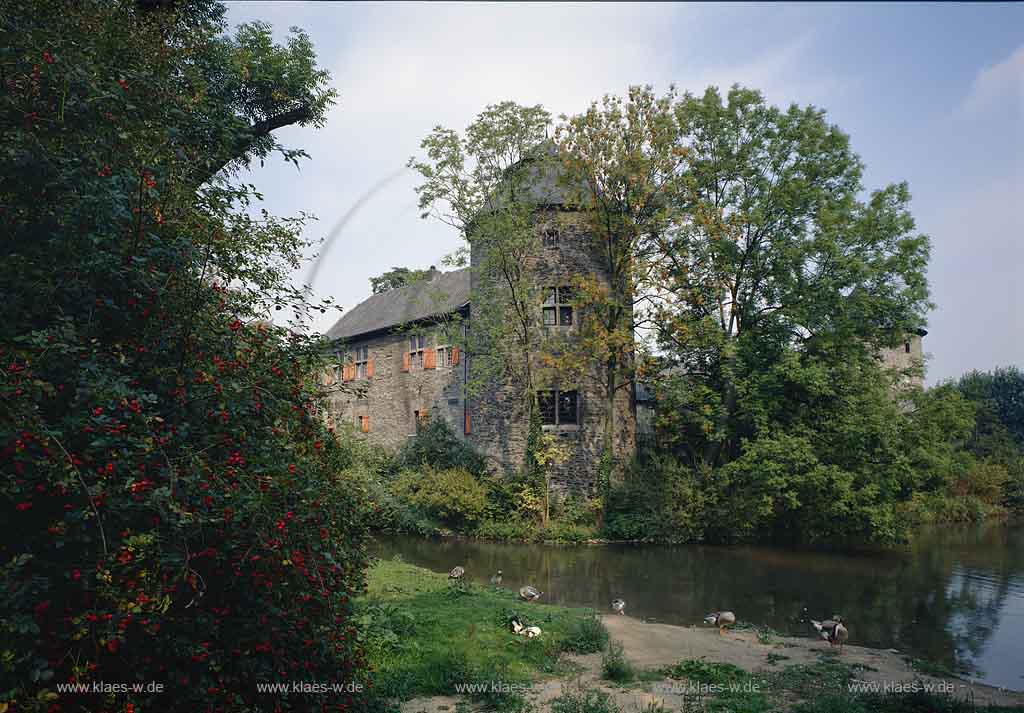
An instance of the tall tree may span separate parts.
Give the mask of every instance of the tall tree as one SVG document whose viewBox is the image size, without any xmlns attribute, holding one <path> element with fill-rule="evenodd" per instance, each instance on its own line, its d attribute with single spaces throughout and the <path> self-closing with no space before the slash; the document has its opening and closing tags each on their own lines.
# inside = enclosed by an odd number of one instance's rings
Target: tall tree
<svg viewBox="0 0 1024 713">
<path fill-rule="evenodd" d="M 608 95 L 581 114 L 565 119 L 555 132 L 559 143 L 563 185 L 578 210 L 597 268 L 596 274 L 579 277 L 576 298 L 581 317 L 578 333 L 551 347 L 552 362 L 584 379 L 594 379 L 604 395 L 603 445 L 606 468 L 610 466 L 616 435 L 616 402 L 626 393 L 631 400 L 639 363 L 636 349 L 659 295 L 652 281 L 656 276 L 652 245 L 677 219 L 680 204 L 675 198 L 688 153 L 675 110 L 675 89 L 658 98 L 650 87 L 631 87 L 625 99 Z M 595 371 L 591 366 L 595 360 L 601 367 Z"/>
<path fill-rule="evenodd" d="M 527 417 L 534 409 L 535 373 L 538 350 L 539 289 L 533 277 L 533 265 L 540 243 L 534 215 L 536 208 L 535 181 L 550 156 L 543 148 L 551 115 L 540 106 L 525 107 L 509 102 L 488 106 L 467 128 L 464 135 L 438 126 L 422 143 L 425 159 L 409 163 L 424 178 L 417 191 L 424 217 L 433 217 L 456 228 L 469 246 L 454 257 L 457 263 L 471 262 L 474 297 L 471 332 L 465 337 L 471 365 L 468 389 L 482 404 L 498 384 L 509 385 Z"/>
<path fill-rule="evenodd" d="M 743 439 L 756 436 L 756 425 L 741 399 L 745 382 L 794 352 L 833 363 L 875 354 L 880 347 L 895 345 L 906 332 L 922 326 L 929 304 L 925 270 L 929 253 L 929 239 L 914 232 L 906 184 L 890 185 L 861 201 L 863 167 L 844 133 L 826 122 L 823 110 L 793 106 L 784 111 L 766 104 L 759 92 L 734 86 L 724 99 L 714 87 L 699 97 L 686 94 L 673 110 L 689 153 L 689 166 L 676 198 L 681 209 L 670 229 L 657 235 L 658 279 L 666 298 L 658 308 L 658 341 L 676 369 L 674 377 L 687 395 L 673 412 L 664 412 L 664 424 L 695 462 L 713 467 L 739 456 Z"/>
<path fill-rule="evenodd" d="M 317 124 L 333 96 L 304 36 L 297 32 L 283 47 L 272 44 L 268 27 L 253 24 L 225 37 L 224 6 L 213 2 L 130 3 L 125 0 L 8 2 L 0 6 L 0 231 L 3 235 L 0 281 L 9 313 L 0 325 L 4 375 L 0 380 L 0 520 L 18 537 L 0 537 L 0 708 L 31 711 L 220 710 L 308 710 L 307 701 L 259 693 L 252 684 L 296 675 L 365 682 L 366 670 L 354 632 L 351 597 L 363 586 L 365 520 L 359 493 L 340 486 L 340 449 L 311 414 L 321 345 L 300 334 L 269 326 L 264 317 L 274 305 L 290 304 L 300 315 L 314 308 L 288 283 L 304 249 L 299 222 L 247 210 L 258 198 L 251 188 L 231 180 L 232 169 L 280 150 L 293 159 L 301 154 L 280 144 L 271 131 L 290 122 Z M 139 682 L 141 691 L 58 692 L 57 683 Z M 327 694 L 317 704 L 348 705 L 342 695 Z"/>
</svg>

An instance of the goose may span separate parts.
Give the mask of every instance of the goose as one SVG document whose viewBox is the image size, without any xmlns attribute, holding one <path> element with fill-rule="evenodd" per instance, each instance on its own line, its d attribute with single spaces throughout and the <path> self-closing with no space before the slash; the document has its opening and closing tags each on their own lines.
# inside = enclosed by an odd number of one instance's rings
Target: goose
<svg viewBox="0 0 1024 713">
<path fill-rule="evenodd" d="M 495 587 L 499 587 L 501 585 L 503 577 L 502 576 L 502 570 L 499 569 L 495 574 L 491 576 L 490 580 L 490 584 Z"/>
<path fill-rule="evenodd" d="M 615 598 L 611 603 L 611 607 L 613 611 L 621 615 L 624 615 L 625 601 L 620 598 Z"/>
<path fill-rule="evenodd" d="M 539 598 L 544 593 L 531 586 L 525 585 L 519 589 L 519 595 L 523 600 L 531 602 Z"/>
<path fill-rule="evenodd" d="M 736 620 L 735 613 L 728 611 L 719 611 L 710 613 L 703 618 L 705 623 L 718 626 L 720 635 L 723 635 L 727 627 L 735 624 Z"/>
<path fill-rule="evenodd" d="M 811 620 L 811 624 L 819 633 L 823 639 L 829 642 L 830 646 L 839 645 L 841 654 L 844 643 L 848 640 L 849 634 L 841 616 L 833 614 L 832 618 L 824 621 L 820 621 Z"/>
</svg>

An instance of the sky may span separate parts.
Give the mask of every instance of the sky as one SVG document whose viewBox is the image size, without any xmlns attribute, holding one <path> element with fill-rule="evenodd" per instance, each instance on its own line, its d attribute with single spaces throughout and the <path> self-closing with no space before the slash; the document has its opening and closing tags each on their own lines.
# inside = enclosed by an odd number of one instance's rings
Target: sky
<svg viewBox="0 0 1024 713">
<path fill-rule="evenodd" d="M 711 84 L 725 89 L 736 83 L 761 90 L 770 103 L 810 105 L 826 109 L 828 120 L 843 129 L 866 165 L 865 186 L 870 191 L 901 180 L 909 184 L 917 229 L 931 238 L 932 252 L 928 274 L 935 310 L 928 314 L 928 384 L 934 384 L 971 370 L 1024 364 L 1024 15 L 1024 4 L 826 4 L 399 3 L 227 2 L 230 25 L 258 20 L 271 24 L 282 41 L 291 25 L 307 31 L 340 96 L 323 129 L 289 127 L 278 132 L 284 143 L 304 148 L 312 156 L 299 167 L 273 160 L 244 177 L 265 195 L 265 208 L 279 215 L 314 214 L 319 220 L 306 228 L 309 239 L 322 239 L 344 219 L 342 230 L 322 259 L 313 287 L 314 298 L 329 296 L 348 309 L 370 295 L 369 278 L 396 266 L 427 268 L 461 245 L 453 228 L 419 217 L 413 172 L 403 167 L 435 125 L 462 130 L 485 106 L 510 99 L 524 105 L 542 104 L 553 113 L 578 113 L 605 94 L 624 94 L 630 85 L 649 84 L 662 93 L 671 85 L 698 94 Z M 310 326 L 325 332 L 340 314 L 328 312 Z M 295 275 L 296 285 L 309 281 L 308 268 Z"/>
</svg>

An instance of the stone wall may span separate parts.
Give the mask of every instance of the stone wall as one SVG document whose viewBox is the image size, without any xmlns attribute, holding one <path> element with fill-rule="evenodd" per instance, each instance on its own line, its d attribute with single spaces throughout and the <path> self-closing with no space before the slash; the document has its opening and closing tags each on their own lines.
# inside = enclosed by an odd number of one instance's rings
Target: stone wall
<svg viewBox="0 0 1024 713">
<path fill-rule="evenodd" d="M 555 435 L 571 450 L 569 460 L 552 470 L 552 487 L 559 491 L 591 492 L 595 483 L 603 445 L 603 426 L 608 404 L 601 385 L 600 364 L 588 364 L 584 375 L 560 377 L 557 373 L 538 377 L 538 388 L 576 389 L 579 396 L 579 425 L 544 426 L 544 431 Z M 518 469 L 524 461 L 529 429 L 526 408 L 519 390 L 508 384 L 496 384 L 471 401 L 472 423 L 471 443 L 501 469 Z M 537 215 L 537 231 L 558 228 L 558 247 L 541 247 L 530 265 L 540 286 L 570 285 L 577 276 L 594 275 L 607 284 L 598 262 L 594 257 L 591 239 L 580 227 L 577 213 L 550 210 Z M 636 451 L 636 420 L 630 389 L 622 388 L 614 398 L 615 424 L 613 456 L 621 462 L 629 459 Z M 572 338 L 578 327 L 578 311 L 572 327 L 539 327 L 542 336 Z M 472 264 L 477 266 L 480 256 L 475 255 Z"/>
<path fill-rule="evenodd" d="M 326 419 L 329 425 L 347 424 L 355 428 L 358 434 L 393 450 L 400 448 L 416 430 L 415 412 L 426 410 L 430 418 L 444 418 L 458 435 L 463 433 L 464 405 L 463 391 L 465 360 L 460 357 L 458 365 L 446 366 L 438 361 L 436 368 L 427 370 L 420 364 L 412 363 L 408 372 L 402 372 L 403 355 L 409 351 L 409 334 L 405 331 L 349 341 L 341 359 L 347 363 L 357 347 L 366 346 L 373 365 L 373 377 L 341 382 L 341 367 L 330 370 L 324 380 L 328 390 Z M 444 330 L 424 328 L 427 348 L 437 350 Z M 359 418 L 369 416 L 369 433 L 362 435 Z"/>
<path fill-rule="evenodd" d="M 920 369 L 920 375 L 905 377 L 903 383 L 923 387 L 923 373 L 924 361 L 922 337 L 916 334 L 905 336 L 905 341 L 896 348 L 883 350 L 880 355 L 884 367 L 901 371 L 912 368 Z"/>
</svg>

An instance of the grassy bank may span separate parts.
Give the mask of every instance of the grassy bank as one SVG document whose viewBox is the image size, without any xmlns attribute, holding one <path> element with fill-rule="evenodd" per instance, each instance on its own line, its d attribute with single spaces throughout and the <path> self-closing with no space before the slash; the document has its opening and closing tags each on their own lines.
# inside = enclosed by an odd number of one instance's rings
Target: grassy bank
<svg viewBox="0 0 1024 713">
<path fill-rule="evenodd" d="M 377 562 L 369 571 L 367 595 L 358 603 L 359 619 L 378 694 L 403 700 L 416 696 L 454 694 L 457 686 L 473 682 L 498 680 L 512 684 L 523 684 L 559 673 L 562 652 L 590 653 L 602 649 L 608 635 L 591 611 L 521 601 L 511 591 L 469 584 L 451 585 L 447 576 L 394 560 Z M 515 615 L 527 626 L 539 626 L 543 633 L 535 639 L 511 634 L 507 622 Z"/>
<path fill-rule="evenodd" d="M 713 711 L 721 713 L 762 713 L 790 711 L 796 713 L 967 713 L 971 711 L 1020 710 L 1024 708 L 989 707 L 926 692 L 911 682 L 937 683 L 915 671 L 902 680 L 901 692 L 882 695 L 851 692 L 851 683 L 899 679 L 896 669 L 878 669 L 862 661 L 866 648 L 840 657 L 816 647 L 821 642 L 773 637 L 767 642 L 754 631 L 732 632 L 725 639 L 708 630 L 645 624 L 623 617 L 606 618 L 607 626 L 589 610 L 520 602 L 513 592 L 480 585 L 452 586 L 446 576 L 395 560 L 376 562 L 369 572 L 368 591 L 357 607 L 376 692 L 393 704 L 416 698 L 415 712 L 463 711 L 465 706 L 508 713 L 650 713 Z M 667 641 L 695 654 L 655 665 L 649 655 Z M 506 623 L 513 615 L 542 629 L 541 637 L 529 639 L 511 634 Z M 489 689 L 458 693 L 465 684 L 487 684 Z"/>
</svg>

